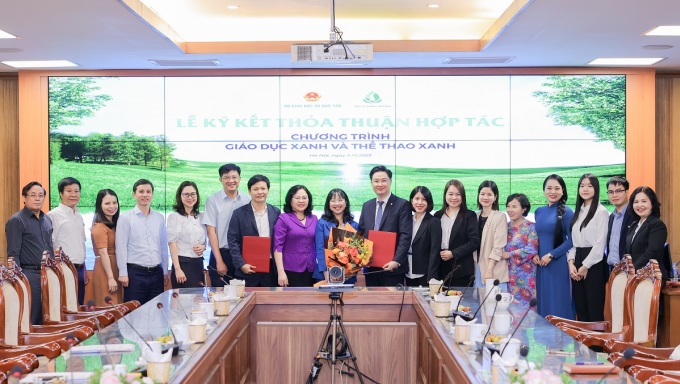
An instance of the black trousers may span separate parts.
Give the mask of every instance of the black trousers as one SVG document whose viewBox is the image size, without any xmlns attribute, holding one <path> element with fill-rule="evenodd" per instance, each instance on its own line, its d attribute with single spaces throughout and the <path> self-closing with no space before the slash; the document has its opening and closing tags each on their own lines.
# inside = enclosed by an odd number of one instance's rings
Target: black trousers
<svg viewBox="0 0 680 384">
<path fill-rule="evenodd" d="M 83 305 L 84 303 L 85 289 L 85 281 L 86 267 L 84 263 L 82 263 L 80 268 L 76 270 L 77 272 L 78 295 L 78 301 L 79 305 Z"/>
<path fill-rule="evenodd" d="M 180 267 L 182 271 L 185 275 L 187 280 L 183 283 L 178 283 L 176 277 L 174 264 L 171 270 L 171 283 L 173 289 L 182 288 L 200 288 L 202 282 L 204 285 L 204 276 L 203 272 L 204 268 L 203 257 L 192 257 L 178 256 Z"/>
<path fill-rule="evenodd" d="M 211 287 L 221 287 L 225 285 L 225 281 L 227 285 L 232 278 L 225 276 L 220 276 L 216 270 L 216 262 L 215 255 L 213 250 L 211 250 L 209 262 L 209 266 L 213 268 L 209 268 L 209 275 L 211 282 Z M 227 275 L 234 277 L 235 267 L 232 260 L 231 255 L 228 248 L 220 248 L 219 252 L 223 261 L 227 267 Z"/>
<path fill-rule="evenodd" d="M 312 276 L 314 272 L 307 271 L 299 272 L 285 271 L 288 279 L 288 287 L 312 287 L 314 283 Z M 276 282 L 278 287 L 278 275 Z"/>
<path fill-rule="evenodd" d="M 22 271 L 28 279 L 31 291 L 30 323 L 34 325 L 39 325 L 43 324 L 42 317 L 42 300 L 41 285 L 40 270 L 24 269 Z M 50 319 L 55 321 L 59 321 L 62 319 Z"/>
<path fill-rule="evenodd" d="M 160 265 L 153 271 L 148 271 L 135 268 L 128 264 L 128 276 L 129 280 L 128 287 L 124 289 L 124 301 L 138 300 L 142 305 L 164 292 L 164 275 L 162 265 Z"/>
<path fill-rule="evenodd" d="M 593 265 L 588 271 L 586 278 L 579 281 L 572 280 L 572 294 L 578 321 L 604 321 L 604 312 L 606 284 L 606 278 L 608 267 L 606 259 L 602 259 L 601 261 Z M 574 265 L 577 269 L 581 267 L 591 248 L 576 248 L 576 253 Z"/>
<path fill-rule="evenodd" d="M 413 279 L 406 277 L 405 276 L 406 286 L 413 287 L 423 286 L 424 287 L 429 286 L 427 277 L 425 274 L 424 276 L 417 278 Z"/>
<path fill-rule="evenodd" d="M 270 260 L 270 272 L 257 272 L 253 274 L 246 274 L 239 270 L 235 271 L 234 277 L 241 279 L 245 281 L 246 287 L 278 287 L 278 274 L 276 264 L 272 257 Z"/>
<path fill-rule="evenodd" d="M 399 273 L 391 272 L 376 272 L 379 271 L 383 271 L 383 269 L 379 267 L 368 267 L 368 271 L 366 271 L 365 280 L 367 287 L 376 286 L 386 286 L 395 287 L 399 284 L 404 284 L 405 276 L 404 272 Z"/>
</svg>

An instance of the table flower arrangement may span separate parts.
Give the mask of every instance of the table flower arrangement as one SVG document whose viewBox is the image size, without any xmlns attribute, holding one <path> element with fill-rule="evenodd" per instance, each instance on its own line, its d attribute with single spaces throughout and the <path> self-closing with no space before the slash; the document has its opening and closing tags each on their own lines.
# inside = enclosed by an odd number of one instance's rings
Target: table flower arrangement
<svg viewBox="0 0 680 384">
<path fill-rule="evenodd" d="M 112 370 L 105 370 L 101 371 L 97 371 L 92 374 L 89 379 L 89 384 L 154 384 L 153 380 L 147 377 L 142 377 L 138 374 L 133 374 L 129 373 L 125 375 L 121 375 L 116 372 Z"/>
<path fill-rule="evenodd" d="M 345 278 L 356 275 L 362 268 L 370 264 L 373 254 L 373 242 L 358 235 L 352 226 L 347 225 L 343 228 L 332 228 L 325 251 L 326 261 L 327 267 L 339 266 L 345 269 Z"/>
</svg>

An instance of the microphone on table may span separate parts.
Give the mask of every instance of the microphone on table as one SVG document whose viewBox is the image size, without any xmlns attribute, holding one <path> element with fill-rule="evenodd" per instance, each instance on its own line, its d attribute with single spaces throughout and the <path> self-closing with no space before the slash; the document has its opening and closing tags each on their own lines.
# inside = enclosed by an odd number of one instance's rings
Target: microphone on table
<svg viewBox="0 0 680 384">
<path fill-rule="evenodd" d="M 136 334 L 149 349 L 151 351 L 153 350 L 152 349 L 148 343 L 141 335 L 133 325 L 127 320 L 126 316 L 121 317 L 121 319 L 125 321 Z M 106 296 L 105 298 L 105 302 L 111 306 L 113 308 L 115 308 L 113 301 L 110 296 Z"/>
<path fill-rule="evenodd" d="M 65 338 L 66 341 L 69 345 L 69 352 L 70 352 L 74 344 L 78 341 L 76 337 L 73 333 L 68 333 Z M 67 363 L 67 367 L 70 373 L 71 381 L 71 382 L 75 382 L 74 379 L 73 371 L 72 366 L 73 363 L 69 364 L 68 360 Z"/>
<path fill-rule="evenodd" d="M 636 352 L 634 348 L 630 347 L 623 351 L 623 356 L 617 359 L 613 362 L 613 367 L 603 375 L 603 377 L 596 383 L 598 384 L 603 383 L 607 376 L 612 373 L 616 369 L 624 362 L 630 359 L 635 356 Z"/>
<path fill-rule="evenodd" d="M 480 311 L 483 306 L 483 305 L 487 299 L 494 290 L 495 289 L 489 289 L 489 290 L 483 300 L 480 304 L 479 308 L 476 311 L 472 317 L 473 318 L 475 318 L 478 312 Z M 497 287 L 500 283 L 501 282 L 497 279 L 496 278 L 493 282 L 493 287 Z"/>
<path fill-rule="evenodd" d="M 23 370 L 20 365 L 17 365 L 13 366 L 9 373 L 8 383 L 19 383 L 23 375 Z"/>
<path fill-rule="evenodd" d="M 178 299 L 178 295 L 179 296 L 177 292 L 173 292 L 172 294 L 172 298 L 177 299 L 177 303 L 178 303 L 188 322 L 189 320 L 190 322 L 189 317 L 183 307 L 180 300 Z"/>
<path fill-rule="evenodd" d="M 156 306 L 160 311 L 166 322 L 173 338 L 173 346 L 170 347 L 173 348 L 173 355 L 175 355 L 175 347 L 179 348 L 180 343 L 177 339 L 175 334 L 163 309 L 164 305 L 160 302 L 158 302 Z M 177 352 L 179 352 L 178 349 Z"/>
<path fill-rule="evenodd" d="M 510 336 L 509 340 L 512 339 L 520 327 L 522 323 L 531 309 L 537 305 L 537 300 L 535 297 L 530 299 L 529 303 L 529 307 L 525 312 L 515 329 Z M 509 343 L 506 343 L 506 344 L 502 351 L 501 352 L 501 356 L 507 347 Z"/>
<path fill-rule="evenodd" d="M 209 265 L 208 268 L 219 274 L 218 270 L 215 268 Z M 226 277 L 231 279 L 235 279 L 235 278 L 227 274 L 225 274 Z M 228 285 L 228 284 L 220 275 L 220 280 L 226 284 Z"/>
<path fill-rule="evenodd" d="M 456 265 L 454 262 L 454 265 L 450 273 L 445 276 L 441 285 L 438 291 L 438 293 L 442 291 L 443 287 L 446 286 L 447 288 L 447 292 L 450 288 L 450 282 L 451 282 L 453 278 L 453 274 L 454 274 L 456 270 L 460 268 L 460 265 Z"/>
<path fill-rule="evenodd" d="M 461 297 L 456 306 L 452 312 L 453 317 L 457 316 L 461 318 L 466 321 L 471 321 L 475 318 L 472 316 L 468 313 L 464 313 L 459 311 L 459 307 L 463 297 L 465 296 L 465 294 L 470 287 L 473 283 L 475 279 L 475 277 L 473 274 L 470 278 L 469 282 L 462 294 Z"/>
<path fill-rule="evenodd" d="M 204 283 L 199 281 L 198 283 L 201 287 L 206 288 L 207 288 Z M 209 296 L 204 298 L 208 304 L 210 301 Z"/>
<path fill-rule="evenodd" d="M 489 335 L 491 331 L 491 327 L 493 323 L 494 318 L 497 308 L 498 304 L 502 299 L 502 295 L 500 294 L 496 294 L 495 299 L 496 302 L 489 323 L 487 331 L 482 341 L 482 346 L 483 348 L 486 344 L 486 339 L 488 335 Z M 487 347 L 492 353 L 494 352 L 499 353 L 498 349 L 491 347 L 487 346 Z"/>
<path fill-rule="evenodd" d="M 111 356 L 108 349 L 106 340 L 104 340 L 104 344 L 103 345 L 106 356 L 109 362 L 109 364 L 113 364 L 113 359 L 112 361 Z M 100 322 L 97 316 L 92 316 L 98 331 L 100 335 L 101 333 L 102 328 L 101 330 Z M 89 310 L 92 311 L 96 309 L 96 306 L 94 300 L 88 300 L 87 305 Z"/>
<path fill-rule="evenodd" d="M 528 361 L 527 358 L 529 351 L 529 346 L 523 345 L 520 348 L 519 352 L 521 357 L 524 359 L 524 362 L 526 366 L 526 370 L 530 370 L 530 366 Z M 507 348 L 507 343 L 506 346 Z M 502 351 L 501 354 L 502 356 Z"/>
</svg>

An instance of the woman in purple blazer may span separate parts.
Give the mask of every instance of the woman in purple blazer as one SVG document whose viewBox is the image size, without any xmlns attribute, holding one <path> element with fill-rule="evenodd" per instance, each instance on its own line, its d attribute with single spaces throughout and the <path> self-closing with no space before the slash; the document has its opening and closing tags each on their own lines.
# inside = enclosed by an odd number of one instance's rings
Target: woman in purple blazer
<svg viewBox="0 0 680 384">
<path fill-rule="evenodd" d="M 274 229 L 274 257 L 278 272 L 278 285 L 282 287 L 310 287 L 314 284 L 312 276 L 316 266 L 315 232 L 317 224 L 317 217 L 312 214 L 312 195 L 304 185 L 294 185 L 288 192 L 285 199 L 284 213 L 280 215 Z"/>
</svg>

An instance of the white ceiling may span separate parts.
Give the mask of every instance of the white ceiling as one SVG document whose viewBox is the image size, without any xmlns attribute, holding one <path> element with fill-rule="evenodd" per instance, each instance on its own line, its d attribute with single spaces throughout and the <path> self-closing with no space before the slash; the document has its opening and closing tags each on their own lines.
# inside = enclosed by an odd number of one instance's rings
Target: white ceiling
<svg viewBox="0 0 680 384">
<path fill-rule="evenodd" d="M 495 67 L 579 67 L 598 57 L 663 57 L 667 59 L 653 66 L 660 72 L 680 70 L 680 37 L 648 37 L 641 34 L 656 26 L 680 24 L 680 0 L 533 0 L 483 52 L 375 52 L 373 61 L 362 68 L 408 68 Z M 186 54 L 118 0 L 0 0 L 0 29 L 18 36 L 20 39 L 0 39 L 0 60 L 70 60 L 86 70 L 113 69 L 163 69 L 148 60 L 194 60 L 217 59 L 221 68 L 321 68 L 344 67 L 326 64 L 292 64 L 289 53 Z M 336 25 L 343 30 L 347 39 L 361 42 L 365 39 L 343 26 L 343 17 L 356 17 L 363 14 L 379 15 L 382 11 L 375 8 L 375 2 L 362 1 L 336 0 Z M 264 3 L 283 17 L 293 17 L 314 8 L 328 16 L 330 1 L 269 0 Z M 513 57 L 507 64 L 458 65 L 443 64 L 447 57 L 474 58 Z M 452 3 L 452 0 L 421 0 L 395 1 L 401 4 L 411 4 L 413 8 L 402 6 L 384 11 L 385 15 L 401 12 L 423 14 L 428 2 Z M 206 3 L 222 2 L 226 5 L 241 2 L 244 10 L 253 0 L 200 0 Z M 257 19 L 258 13 L 248 9 L 247 14 L 259 28 L 268 29 L 268 23 Z M 327 29 L 320 31 L 315 29 L 307 40 L 316 40 L 327 35 Z M 673 45 L 672 49 L 660 50 L 644 49 L 644 45 Z M 15 72 L 16 69 L 0 64 L 0 72 Z"/>
</svg>

